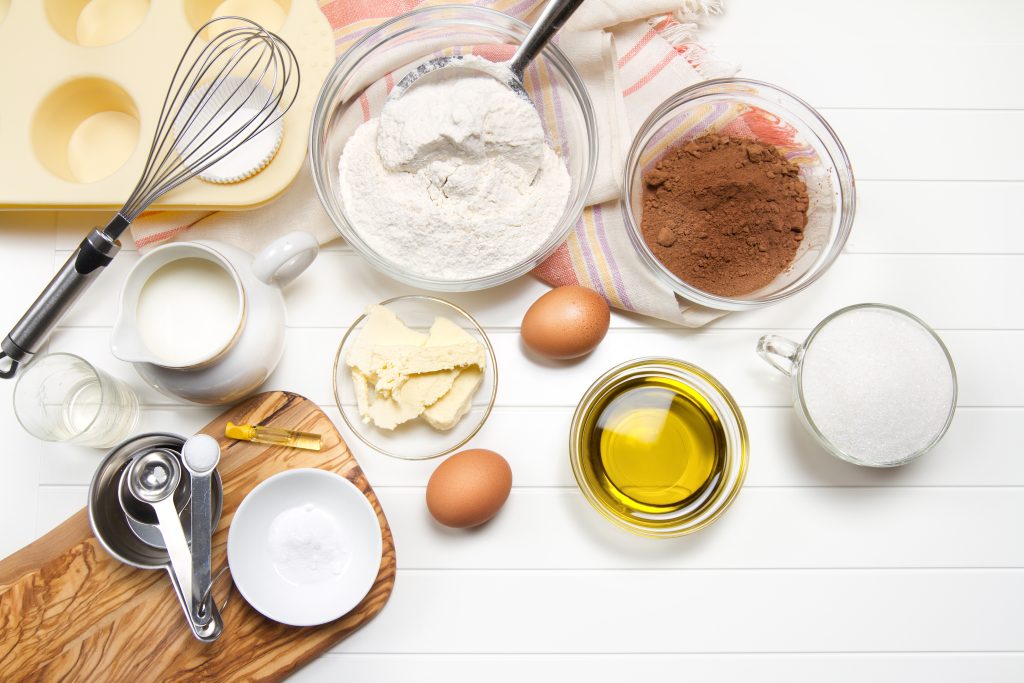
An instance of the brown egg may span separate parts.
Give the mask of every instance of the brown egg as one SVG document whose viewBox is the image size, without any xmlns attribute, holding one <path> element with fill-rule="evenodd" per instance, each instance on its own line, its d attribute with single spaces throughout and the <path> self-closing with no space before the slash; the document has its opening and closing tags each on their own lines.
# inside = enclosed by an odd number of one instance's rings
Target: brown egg
<svg viewBox="0 0 1024 683">
<path fill-rule="evenodd" d="M 605 338 L 610 322 L 610 311 L 607 301 L 594 291 L 583 287 L 570 285 L 556 288 L 540 297 L 527 311 L 522 322 L 521 332 L 524 343 L 534 352 L 553 359 L 567 359 L 579 357 L 592 351 Z"/>
<path fill-rule="evenodd" d="M 439 465 L 430 477 L 426 491 L 426 502 L 431 515 L 440 523 L 449 527 L 464 528 L 480 525 L 494 517 L 505 502 L 511 490 L 512 480 L 511 468 L 505 459 L 494 451 L 483 449 L 470 449 L 455 454 Z"/>
</svg>

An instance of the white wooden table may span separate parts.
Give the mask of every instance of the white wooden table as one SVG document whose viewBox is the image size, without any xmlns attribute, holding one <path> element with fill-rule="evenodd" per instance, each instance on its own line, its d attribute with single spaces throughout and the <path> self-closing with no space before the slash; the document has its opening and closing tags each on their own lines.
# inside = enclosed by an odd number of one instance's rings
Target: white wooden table
<svg viewBox="0 0 1024 683">
<path fill-rule="evenodd" d="M 529 278 L 488 292 L 453 298 L 479 317 L 491 333 L 502 372 L 497 408 L 474 445 L 494 448 L 509 457 L 516 485 L 501 516 L 477 533 L 448 533 L 431 524 L 424 506 L 424 485 L 435 464 L 392 461 L 348 439 L 383 503 L 394 532 L 400 571 L 392 599 L 377 620 L 294 677 L 302 681 L 463 681 L 574 680 L 859 681 L 863 680 L 1024 681 L 1024 224 L 1024 3 L 995 0 L 971 3 L 871 0 L 848 2 L 728 0 L 728 13 L 704 33 L 720 55 L 743 63 L 745 75 L 786 86 L 821 109 L 848 147 L 858 181 L 859 211 L 847 252 L 812 290 L 768 310 L 728 317 L 699 333 L 615 314 L 609 336 L 592 357 L 560 368 L 533 363 L 520 352 L 517 326 L 527 305 L 546 288 Z M 588 507 L 573 483 L 566 453 L 569 416 L 586 386 L 604 370 L 633 356 L 670 354 L 708 368 L 736 395 L 748 421 L 753 448 L 745 490 L 722 520 L 694 537 L 662 542 L 635 538 L 610 526 Z M 763 331 L 779 331 L 797 339 L 835 308 L 866 300 L 905 306 L 935 326 L 952 350 L 960 377 L 960 408 L 946 439 L 926 458 L 897 471 L 868 471 L 833 460 L 803 435 L 788 405 L 788 383 L 754 356 L 754 342 Z M 315 399 L 343 427 L 332 399 L 329 367 L 342 331 L 364 305 L 406 291 L 374 272 L 345 246 L 335 243 L 289 291 L 289 352 L 267 387 L 293 390 Z M 0 386 L 3 473 L 0 477 L 0 556 L 10 554 L 82 506 L 99 451 L 36 442 L 19 428 L 9 407 L 12 384 Z M 145 404 L 142 428 L 192 433 L 218 410 L 178 405 L 150 390 L 108 351 L 108 338 L 120 282 L 137 255 L 124 252 L 54 337 L 50 347 L 78 353 L 132 382 Z M 84 215 L 9 214 L 0 216 L 0 322 L 5 332 L 94 219 Z"/>
</svg>

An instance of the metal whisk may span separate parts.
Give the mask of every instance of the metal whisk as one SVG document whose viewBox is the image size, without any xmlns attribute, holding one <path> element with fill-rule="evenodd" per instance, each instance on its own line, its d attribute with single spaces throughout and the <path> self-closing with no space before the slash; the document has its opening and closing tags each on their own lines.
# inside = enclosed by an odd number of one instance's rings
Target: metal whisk
<svg viewBox="0 0 1024 683">
<path fill-rule="evenodd" d="M 298 92 L 300 77 L 296 59 L 290 47 L 276 35 L 253 22 L 239 17 L 220 17 L 207 22 L 191 39 L 174 73 L 162 107 L 143 173 L 127 201 L 102 231 L 95 227 L 45 288 L 0 345 L 0 359 L 9 358 L 9 367 L 0 371 L 0 378 L 12 378 L 20 365 L 31 359 L 56 325 L 120 249 L 119 237 L 134 219 L 161 196 L 214 165 L 277 122 L 293 104 Z M 208 42 L 202 36 L 213 35 Z"/>
</svg>

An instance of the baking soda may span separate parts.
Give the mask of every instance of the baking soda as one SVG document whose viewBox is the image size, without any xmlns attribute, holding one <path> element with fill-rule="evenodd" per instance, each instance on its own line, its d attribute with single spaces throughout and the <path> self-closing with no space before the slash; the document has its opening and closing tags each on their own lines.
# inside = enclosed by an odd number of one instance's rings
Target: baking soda
<svg viewBox="0 0 1024 683">
<path fill-rule="evenodd" d="M 897 464 L 930 445 L 944 429 L 955 399 L 955 381 L 952 366 L 945 352 L 931 332 L 916 321 L 896 311 L 877 308 L 858 308 L 840 315 L 824 326 L 810 342 L 802 362 L 801 381 L 805 409 L 823 436 L 842 452 L 863 464 L 880 466 Z"/>
<path fill-rule="evenodd" d="M 280 513 L 272 522 L 269 532 L 269 544 L 272 561 L 279 574 L 288 581 L 299 584 L 320 583 L 336 579 L 342 575 L 351 556 L 344 548 L 342 531 L 335 519 L 311 503 L 300 506 L 291 508 Z"/>
</svg>

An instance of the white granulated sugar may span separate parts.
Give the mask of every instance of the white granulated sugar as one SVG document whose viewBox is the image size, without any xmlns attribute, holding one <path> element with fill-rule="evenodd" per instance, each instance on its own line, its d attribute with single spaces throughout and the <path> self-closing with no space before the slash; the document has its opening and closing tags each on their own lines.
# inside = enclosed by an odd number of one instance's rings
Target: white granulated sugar
<svg viewBox="0 0 1024 683">
<path fill-rule="evenodd" d="M 558 226 L 570 189 L 570 179 L 564 163 L 546 142 L 540 119 L 532 105 L 492 77 L 466 69 L 454 69 L 419 82 L 399 98 L 386 104 L 382 116 L 362 124 L 347 142 L 340 160 L 341 196 L 347 217 L 361 237 L 376 253 L 412 274 L 436 279 L 457 280 L 487 276 L 521 263 L 534 254 Z"/>
<path fill-rule="evenodd" d="M 272 561 L 279 574 L 288 581 L 299 584 L 320 583 L 338 578 L 342 575 L 349 561 L 350 553 L 344 548 L 343 535 L 337 521 L 325 512 L 311 503 L 290 508 L 277 515 L 270 526 L 268 540 Z"/>
<path fill-rule="evenodd" d="M 839 316 L 824 327 L 811 342 L 802 362 L 802 383 L 805 408 L 822 434 L 840 450 L 864 464 L 877 465 L 893 464 L 928 446 L 944 427 L 954 398 L 954 381 L 950 364 L 944 352 L 929 332 L 916 322 L 898 313 L 883 309 L 856 309 Z"/>
</svg>

